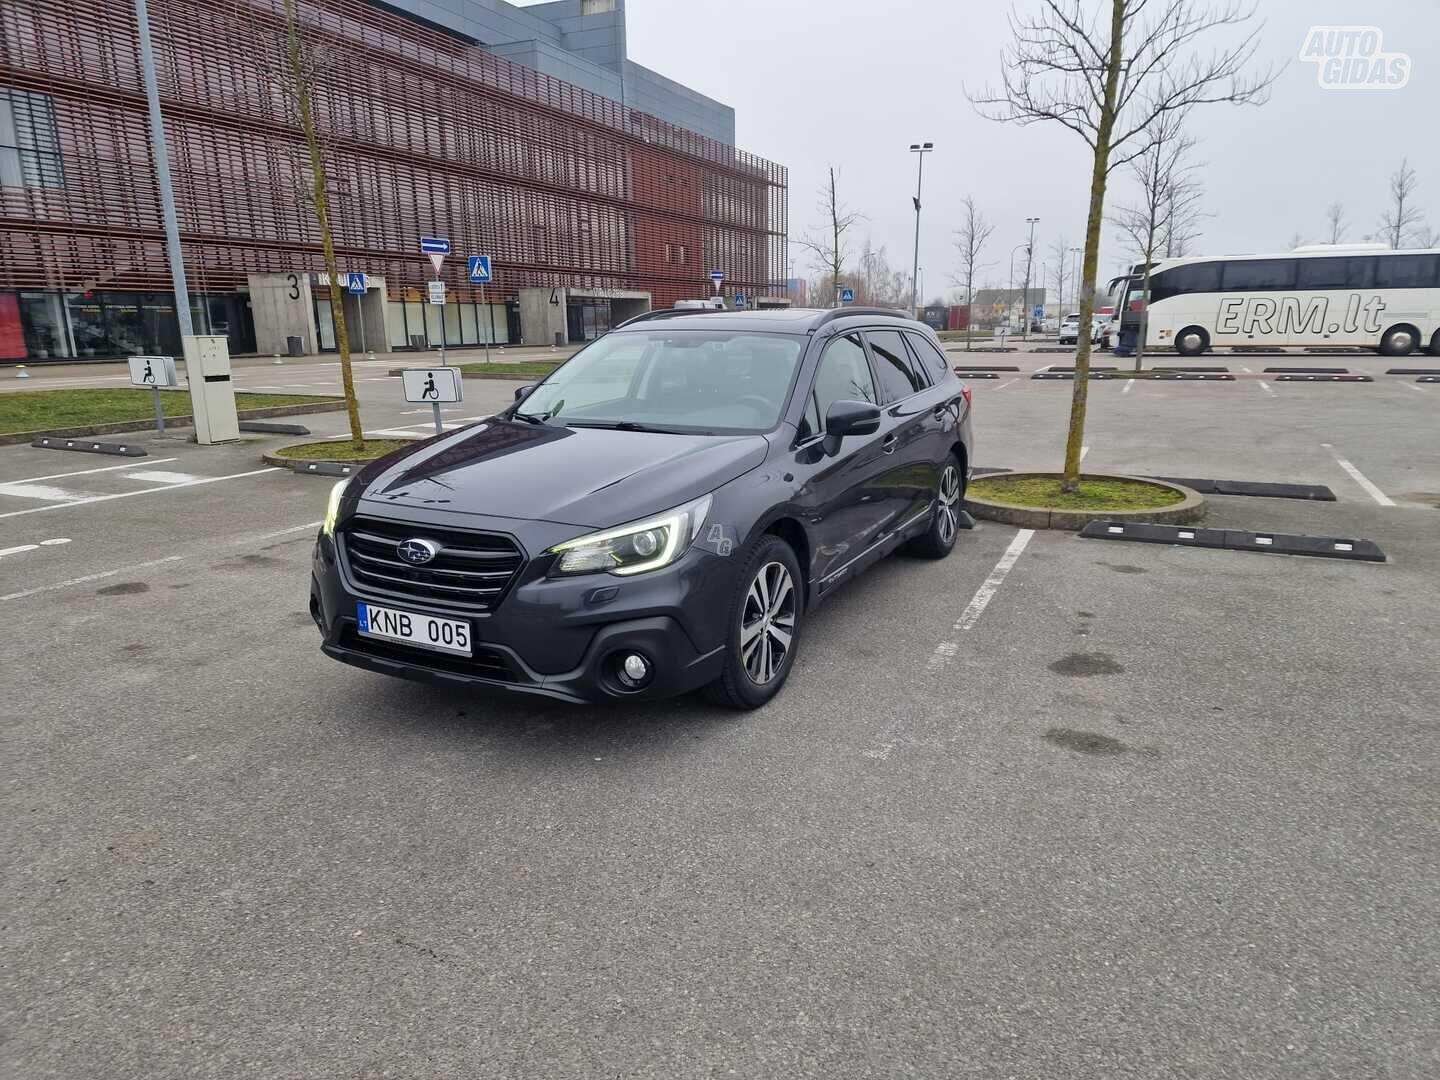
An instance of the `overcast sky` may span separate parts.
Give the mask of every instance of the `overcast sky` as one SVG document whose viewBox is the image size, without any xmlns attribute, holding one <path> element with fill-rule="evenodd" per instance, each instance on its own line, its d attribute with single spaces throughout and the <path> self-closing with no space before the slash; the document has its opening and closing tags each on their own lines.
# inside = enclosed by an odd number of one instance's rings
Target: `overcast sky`
<svg viewBox="0 0 1440 1080">
<path fill-rule="evenodd" d="M 997 228 L 985 257 L 994 264 L 984 277 L 1004 285 L 1012 247 L 1025 241 L 1025 217 L 1037 215 L 1037 261 L 1061 233 L 1077 246 L 1083 238 L 1089 174 L 1088 149 L 1075 135 L 1052 124 L 1020 128 L 977 117 L 961 89 L 997 79 L 1001 47 L 1008 41 L 1005 4 L 972 0 L 627 0 L 629 56 L 736 108 L 738 146 L 789 167 L 791 252 L 803 277 L 810 271 L 792 238 L 821 222 L 814 195 L 828 163 L 840 166 L 843 199 L 867 218 L 861 227 L 888 252 L 892 266 L 908 268 L 913 240 L 914 141 L 934 141 L 937 150 L 926 158 L 920 262 L 925 293 L 948 292 L 960 199 L 970 192 Z M 1374 230 L 1385 203 L 1387 178 L 1406 154 L 1422 180 L 1418 198 L 1431 225 L 1440 227 L 1440 2 L 1432 0 L 1261 0 L 1265 56 L 1289 64 L 1268 104 L 1259 108 L 1208 106 L 1194 115 L 1210 218 L 1198 247 L 1205 254 L 1284 250 L 1296 232 L 1319 240 L 1329 202 L 1343 201 L 1351 221 L 1349 240 Z M 1411 53 L 1410 85 L 1399 91 L 1335 91 L 1319 88 L 1315 66 L 1295 60 L 1312 25 L 1375 25 L 1385 33 L 1385 50 Z M 1123 252 L 1108 227 L 1101 276 L 1109 276 Z M 1111 195 L 1125 198 L 1128 182 L 1121 176 Z M 1038 0 L 1019 0 L 1018 11 L 1035 10 Z"/>
</svg>

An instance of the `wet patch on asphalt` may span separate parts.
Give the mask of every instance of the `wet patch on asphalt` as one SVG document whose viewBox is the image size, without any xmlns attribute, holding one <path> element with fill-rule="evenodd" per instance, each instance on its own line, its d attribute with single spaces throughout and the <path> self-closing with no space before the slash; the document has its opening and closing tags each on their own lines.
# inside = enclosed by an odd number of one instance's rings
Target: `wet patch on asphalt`
<svg viewBox="0 0 1440 1080">
<path fill-rule="evenodd" d="M 1110 654 L 1102 652 L 1072 652 L 1047 666 L 1055 673 L 1072 677 L 1090 677 L 1123 673 L 1125 669 Z"/>
</svg>

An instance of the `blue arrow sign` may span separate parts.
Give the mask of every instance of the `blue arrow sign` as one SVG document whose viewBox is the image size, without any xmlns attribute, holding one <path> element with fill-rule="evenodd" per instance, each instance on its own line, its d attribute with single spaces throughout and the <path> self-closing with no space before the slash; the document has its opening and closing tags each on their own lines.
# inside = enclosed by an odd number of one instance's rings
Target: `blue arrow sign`
<svg viewBox="0 0 1440 1080">
<path fill-rule="evenodd" d="M 420 249 L 422 253 L 431 254 L 449 254 L 451 250 L 450 242 L 447 238 L 425 237 L 420 239 Z"/>
<path fill-rule="evenodd" d="M 469 270 L 469 281 L 476 283 L 489 283 L 492 279 L 491 260 L 489 256 L 470 256 L 468 260 Z"/>
<path fill-rule="evenodd" d="M 724 272 L 720 270 L 712 270 L 709 276 L 710 276 L 711 280 L 717 282 L 721 282 L 724 280 L 725 276 Z"/>
<path fill-rule="evenodd" d="M 347 275 L 347 288 L 349 293 L 354 294 L 365 294 L 368 290 L 368 286 L 365 273 L 356 272 L 349 272 Z"/>
<path fill-rule="evenodd" d="M 841 288 L 840 297 L 841 303 L 853 303 L 855 299 L 855 293 L 853 288 Z"/>
</svg>

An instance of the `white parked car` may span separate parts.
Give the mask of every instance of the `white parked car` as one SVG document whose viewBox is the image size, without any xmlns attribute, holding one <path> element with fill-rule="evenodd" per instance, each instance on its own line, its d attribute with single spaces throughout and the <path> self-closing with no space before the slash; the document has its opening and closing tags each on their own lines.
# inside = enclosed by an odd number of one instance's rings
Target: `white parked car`
<svg viewBox="0 0 1440 1080">
<path fill-rule="evenodd" d="M 1079 313 L 1072 313 L 1066 315 L 1060 324 L 1058 334 L 1058 340 L 1060 345 L 1071 344 L 1078 344 L 1078 340 L 1080 317 Z"/>
</svg>

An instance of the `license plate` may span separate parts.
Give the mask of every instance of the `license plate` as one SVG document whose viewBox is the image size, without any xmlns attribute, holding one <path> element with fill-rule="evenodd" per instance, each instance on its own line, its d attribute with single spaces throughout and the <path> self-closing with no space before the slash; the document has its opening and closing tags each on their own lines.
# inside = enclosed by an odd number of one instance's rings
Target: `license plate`
<svg viewBox="0 0 1440 1080">
<path fill-rule="evenodd" d="M 357 603 L 358 630 L 361 635 L 468 657 L 472 656 L 469 622 L 434 617 L 429 615 L 386 608 L 364 603 Z"/>
</svg>

